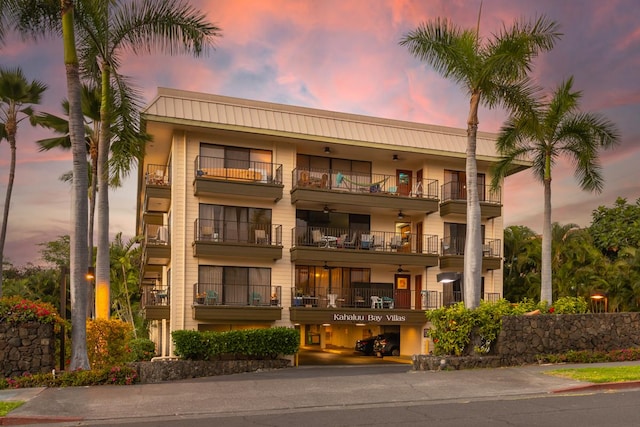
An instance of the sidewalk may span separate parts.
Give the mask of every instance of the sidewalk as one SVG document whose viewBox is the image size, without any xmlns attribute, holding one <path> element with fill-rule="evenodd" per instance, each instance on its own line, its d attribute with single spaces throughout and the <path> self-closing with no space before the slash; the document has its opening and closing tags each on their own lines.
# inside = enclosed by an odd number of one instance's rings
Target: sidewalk
<svg viewBox="0 0 640 427">
<path fill-rule="evenodd" d="M 168 383 L 125 386 L 103 386 L 56 388 L 37 388 L 0 391 L 0 401 L 21 400 L 27 402 L 0 421 L 2 425 L 39 424 L 51 422 L 72 425 L 83 423 L 133 420 L 151 422 L 155 419 L 170 419 L 174 417 L 203 417 L 208 415 L 249 414 L 310 408 L 337 408 L 371 404 L 382 405 L 400 402 L 441 401 L 457 399 L 479 399 L 560 393 L 582 392 L 586 389 L 640 388 L 640 382 L 609 385 L 594 385 L 548 375 L 544 371 L 570 367 L 640 365 L 639 361 L 604 364 L 574 365 L 535 365 L 505 368 L 431 372 L 413 371 L 405 364 L 342 366 L 306 366 L 278 370 L 193 379 Z"/>
</svg>

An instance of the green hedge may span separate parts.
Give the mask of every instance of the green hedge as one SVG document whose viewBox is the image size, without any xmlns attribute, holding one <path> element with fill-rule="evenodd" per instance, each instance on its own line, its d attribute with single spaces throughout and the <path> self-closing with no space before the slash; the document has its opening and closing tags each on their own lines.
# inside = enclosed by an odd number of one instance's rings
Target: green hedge
<svg viewBox="0 0 640 427">
<path fill-rule="evenodd" d="M 172 338 L 174 342 L 176 355 L 192 360 L 212 360 L 217 359 L 224 355 L 230 355 L 241 358 L 257 359 L 274 358 L 280 355 L 290 355 L 298 352 L 300 339 L 298 330 L 281 327 L 262 329 L 237 330 L 225 332 L 204 332 L 181 330 L 172 332 Z"/>
</svg>

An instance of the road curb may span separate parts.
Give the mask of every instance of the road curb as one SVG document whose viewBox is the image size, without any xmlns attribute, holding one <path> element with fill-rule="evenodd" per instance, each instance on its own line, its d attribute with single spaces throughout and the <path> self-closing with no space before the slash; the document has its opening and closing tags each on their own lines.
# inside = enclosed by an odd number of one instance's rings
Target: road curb
<svg viewBox="0 0 640 427">
<path fill-rule="evenodd" d="M 598 383 L 592 383 L 565 388 L 562 389 L 552 390 L 552 393 L 566 393 L 586 391 L 594 390 L 610 390 L 627 389 L 640 388 L 640 381 L 626 381 L 622 382 Z"/>
</svg>

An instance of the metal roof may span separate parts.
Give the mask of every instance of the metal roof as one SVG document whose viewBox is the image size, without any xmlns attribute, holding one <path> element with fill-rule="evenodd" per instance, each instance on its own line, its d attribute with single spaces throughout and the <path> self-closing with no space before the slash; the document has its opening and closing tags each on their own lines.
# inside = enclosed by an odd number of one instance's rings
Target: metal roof
<svg viewBox="0 0 640 427">
<path fill-rule="evenodd" d="M 161 122 L 220 129 L 236 130 L 301 139 L 412 152 L 419 152 L 439 155 L 466 154 L 467 137 L 465 129 L 461 129 L 337 112 L 208 94 L 159 87 L 156 97 L 143 111 L 143 118 L 148 122 Z M 496 134 L 478 132 L 476 154 L 479 159 L 494 160 L 499 157 L 495 149 Z"/>
</svg>

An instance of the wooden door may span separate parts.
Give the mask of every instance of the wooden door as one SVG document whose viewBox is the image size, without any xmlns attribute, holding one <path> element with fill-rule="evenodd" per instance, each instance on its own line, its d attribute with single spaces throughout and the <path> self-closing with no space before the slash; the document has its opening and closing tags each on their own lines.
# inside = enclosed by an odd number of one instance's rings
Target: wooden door
<svg viewBox="0 0 640 427">
<path fill-rule="evenodd" d="M 415 303 L 414 305 L 414 309 L 421 310 L 419 309 L 423 309 L 427 308 L 423 306 L 422 301 L 422 275 L 417 275 L 415 276 L 414 293 L 414 299 Z"/>
<path fill-rule="evenodd" d="M 396 169 L 396 179 L 398 190 L 398 194 L 404 196 L 408 196 L 411 194 L 412 186 L 412 170 L 402 170 Z"/>
<path fill-rule="evenodd" d="M 411 276 L 407 274 L 395 274 L 394 279 L 394 289 L 395 287 L 394 296 L 394 308 L 401 309 L 410 309 L 411 305 Z"/>
</svg>

